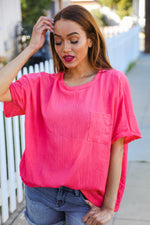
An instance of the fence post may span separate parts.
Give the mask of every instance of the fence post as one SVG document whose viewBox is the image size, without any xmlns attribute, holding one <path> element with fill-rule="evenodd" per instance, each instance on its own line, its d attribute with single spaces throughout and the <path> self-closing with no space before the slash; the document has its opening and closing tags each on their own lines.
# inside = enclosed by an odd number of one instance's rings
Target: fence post
<svg viewBox="0 0 150 225">
<path fill-rule="evenodd" d="M 25 147 L 25 126 L 24 128 L 25 120 L 25 116 L 23 115 L 19 117 L 20 121 L 21 135 L 21 144 L 22 154 L 23 154 Z"/>
<path fill-rule="evenodd" d="M 21 131 L 20 129 L 21 137 L 21 153 L 22 155 L 25 148 L 25 133 L 24 129 L 25 117 L 24 115 L 20 116 L 19 115 L 20 127 Z M 23 68 L 23 72 L 24 73 L 22 73 L 22 71 L 19 71 L 18 76 L 17 74 L 17 79 L 21 78 L 22 76 L 23 75 L 21 74 L 27 74 L 28 72 L 26 67 Z M 29 68 L 29 72 L 32 73 L 34 72 L 33 67 L 34 66 L 30 66 Z"/>
<path fill-rule="evenodd" d="M 10 212 L 13 212 L 16 208 L 16 197 L 15 186 L 16 188 L 15 182 L 15 178 L 14 161 L 14 155 L 13 142 L 12 127 L 12 123 L 11 118 L 5 118 L 6 128 L 6 140 L 7 146 L 8 162 L 8 168 L 9 184 L 9 188 L 10 204 Z"/>
<path fill-rule="evenodd" d="M 23 199 L 23 195 L 22 182 L 20 177 L 19 166 L 21 156 L 20 151 L 21 153 L 20 149 L 19 134 L 19 119 L 18 117 L 14 117 L 13 119 L 13 123 L 14 139 L 15 153 L 15 157 L 16 173 L 16 178 L 17 190 L 17 194 L 18 202 L 21 202 Z"/>
<path fill-rule="evenodd" d="M 6 158 L 6 150 L 5 141 L 4 126 L 3 109 L 3 104 L 4 103 L 0 102 L 0 185 L 1 183 L 0 192 L 0 204 L 2 208 L 2 219 L 1 217 L 2 222 L 4 222 L 8 219 L 9 215 L 8 204 L 8 193 L 7 176 Z"/>
<path fill-rule="evenodd" d="M 42 61 L 40 64 L 40 72 L 43 72 L 44 70 L 44 63 Z"/>
</svg>

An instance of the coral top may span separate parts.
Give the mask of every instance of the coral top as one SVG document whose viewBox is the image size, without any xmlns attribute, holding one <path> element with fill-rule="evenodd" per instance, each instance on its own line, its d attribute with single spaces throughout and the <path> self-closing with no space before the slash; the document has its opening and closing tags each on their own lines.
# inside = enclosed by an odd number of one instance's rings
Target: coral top
<svg viewBox="0 0 150 225">
<path fill-rule="evenodd" d="M 66 86 L 63 78 L 64 72 L 56 74 L 48 74 L 44 72 L 30 74 L 22 76 L 19 80 L 10 85 L 10 89 L 13 101 L 4 103 L 4 112 L 6 117 L 10 117 L 25 114 L 25 150 L 20 163 L 20 172 L 23 182 L 30 187 L 50 187 L 57 188 L 61 186 L 66 186 L 73 189 L 80 189 L 85 196 L 94 204 L 98 206 L 102 206 L 108 173 L 109 165 L 111 144 L 121 137 L 125 137 L 124 152 L 122 167 L 122 172 L 115 211 L 118 210 L 124 191 L 126 176 L 128 142 L 142 137 L 140 133 L 134 113 L 128 81 L 126 76 L 122 73 L 116 70 L 111 69 L 109 70 L 102 70 L 97 73 L 93 80 L 85 84 L 73 87 Z"/>
</svg>

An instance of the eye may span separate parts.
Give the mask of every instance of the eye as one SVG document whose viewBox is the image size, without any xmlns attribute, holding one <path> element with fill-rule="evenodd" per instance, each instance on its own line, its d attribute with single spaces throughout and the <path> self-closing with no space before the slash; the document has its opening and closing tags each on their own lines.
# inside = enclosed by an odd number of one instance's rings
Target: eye
<svg viewBox="0 0 150 225">
<path fill-rule="evenodd" d="M 61 45 L 63 43 L 61 42 L 55 42 L 55 45 Z"/>
<path fill-rule="evenodd" d="M 55 45 L 61 45 L 62 43 L 62 39 L 58 37 L 55 37 L 54 41 Z"/>
<path fill-rule="evenodd" d="M 74 44 L 78 43 L 78 40 L 74 41 L 71 41 L 71 44 Z"/>
</svg>

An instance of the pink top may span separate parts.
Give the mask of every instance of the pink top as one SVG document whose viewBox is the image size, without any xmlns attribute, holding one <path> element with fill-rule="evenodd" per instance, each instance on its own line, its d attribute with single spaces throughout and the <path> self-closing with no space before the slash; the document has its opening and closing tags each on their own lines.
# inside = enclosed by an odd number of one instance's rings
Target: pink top
<svg viewBox="0 0 150 225">
<path fill-rule="evenodd" d="M 66 186 L 73 189 L 80 189 L 85 196 L 94 204 L 98 206 L 102 205 L 106 184 L 109 166 L 111 144 L 121 137 L 125 137 L 124 151 L 122 172 L 115 211 L 119 209 L 120 202 L 124 191 L 126 176 L 128 142 L 141 137 L 133 109 L 129 85 L 127 78 L 124 74 L 116 70 L 111 69 L 109 70 L 103 70 L 98 72 L 93 80 L 83 85 L 72 87 L 67 86 L 63 79 L 64 72 L 57 74 L 48 74 L 44 72 L 25 75 L 15 82 L 10 85 L 10 89 L 13 101 L 4 104 L 5 117 L 10 117 L 25 114 L 25 150 L 20 163 L 20 171 L 23 182 L 30 187 L 50 187 L 57 188 L 61 186 Z"/>
</svg>

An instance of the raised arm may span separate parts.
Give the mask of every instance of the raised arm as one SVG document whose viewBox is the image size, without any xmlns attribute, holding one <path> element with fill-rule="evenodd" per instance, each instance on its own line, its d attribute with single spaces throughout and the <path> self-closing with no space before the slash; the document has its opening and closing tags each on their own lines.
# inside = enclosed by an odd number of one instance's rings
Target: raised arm
<svg viewBox="0 0 150 225">
<path fill-rule="evenodd" d="M 45 35 L 48 29 L 51 32 L 53 32 L 53 21 L 50 19 L 46 17 L 41 16 L 35 25 L 34 25 L 31 39 L 29 45 L 14 59 L 10 62 L 3 68 L 0 71 L 0 101 L 12 101 L 11 93 L 10 92 L 9 87 L 12 82 L 15 78 L 23 66 L 34 53 L 43 46 L 45 39 Z"/>
</svg>

